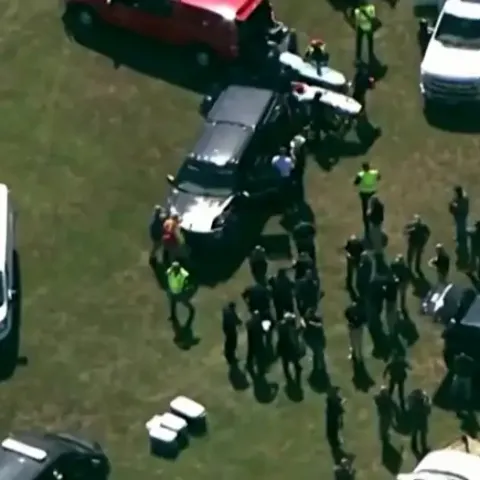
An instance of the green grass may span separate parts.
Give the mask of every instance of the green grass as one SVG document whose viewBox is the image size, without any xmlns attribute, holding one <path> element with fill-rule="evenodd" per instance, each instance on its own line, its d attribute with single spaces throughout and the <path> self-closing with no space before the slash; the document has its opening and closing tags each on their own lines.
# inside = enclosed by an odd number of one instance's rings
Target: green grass
<svg viewBox="0 0 480 480">
<path fill-rule="evenodd" d="M 312 478 L 330 474 L 332 464 L 324 433 L 324 397 L 306 388 L 304 402 L 295 404 L 284 394 L 282 372 L 275 366 L 269 378 L 280 383 L 280 393 L 271 405 L 258 404 L 250 390 L 235 393 L 229 385 L 221 347 L 220 310 L 225 301 L 237 298 L 250 278 L 245 266 L 225 285 L 201 290 L 194 300 L 197 311 L 195 329 L 202 341 L 188 352 L 177 349 L 172 340 L 164 294 L 158 287 L 149 268 L 147 226 L 151 206 L 164 198 L 166 190 L 165 174 L 175 171 L 200 124 L 197 94 L 123 67 L 115 71 L 110 60 L 69 41 L 63 33 L 58 6 L 44 0 L 19 2 L 5 1 L 0 24 L 0 58 L 4 69 L 0 79 L 0 150 L 3 181 L 12 188 L 19 211 L 19 245 L 23 282 L 23 330 L 21 351 L 30 361 L 0 388 L 0 426 L 4 432 L 31 427 L 84 431 L 105 445 L 114 467 L 113 478 L 122 480 L 158 478 L 160 473 L 176 479 L 203 478 L 236 480 Z M 385 5 L 378 6 L 385 25 L 378 41 L 378 52 L 389 67 L 388 75 L 371 96 L 372 116 L 385 132 L 366 157 L 383 172 L 381 194 L 387 205 L 387 230 L 391 238 L 390 253 L 402 251 L 401 227 L 415 211 L 423 214 L 432 226 L 435 238 L 452 246 L 452 230 L 446 207 L 452 183 L 461 181 L 472 195 L 473 208 L 478 208 L 476 186 L 479 137 L 441 132 L 430 127 L 422 117 L 417 85 L 419 57 L 410 3 L 404 2 L 392 11 Z M 355 454 L 360 478 L 379 479 L 389 476 L 381 464 L 371 394 L 356 392 L 352 386 L 345 325 L 341 315 L 347 298 L 342 288 L 343 263 L 339 249 L 346 236 L 360 229 L 359 205 L 350 184 L 362 158 L 345 158 L 328 174 L 311 161 L 306 176 L 308 198 L 317 216 L 319 260 L 325 283 L 324 311 L 328 338 L 328 362 L 333 381 L 341 386 L 348 401 L 345 434 L 347 449 Z M 144 423 L 152 414 L 162 412 L 171 398 L 182 392 L 207 405 L 211 430 L 209 437 L 194 441 L 175 464 L 150 457 Z M 299 30 L 303 42 L 309 36 L 320 36 L 328 42 L 334 64 L 351 72 L 353 34 L 342 18 L 327 2 L 282 1 L 277 4 L 278 16 Z M 426 320 L 414 316 L 422 339 L 411 349 L 414 370 L 408 387 L 421 386 L 433 392 L 442 378 L 439 332 Z M 431 443 L 439 445 L 458 435 L 456 419 L 435 409 L 432 421 Z M 406 438 L 396 435 L 394 444 L 404 450 L 403 470 L 413 465 Z M 380 386 L 382 362 L 369 358 L 367 366 Z M 280 230 L 275 219 L 268 224 L 271 231 Z M 415 315 L 417 305 L 412 296 L 411 309 Z"/>
</svg>

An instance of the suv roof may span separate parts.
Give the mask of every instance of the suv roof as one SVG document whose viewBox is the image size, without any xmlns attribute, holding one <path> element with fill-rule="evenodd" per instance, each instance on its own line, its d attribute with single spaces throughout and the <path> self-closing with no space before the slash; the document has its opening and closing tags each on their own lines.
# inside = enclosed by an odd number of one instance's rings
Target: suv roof
<svg viewBox="0 0 480 480">
<path fill-rule="evenodd" d="M 9 437 L 2 442 L 0 450 L 0 480 L 35 480 L 44 469 L 58 458 L 66 449 L 59 443 L 40 434 L 28 433 L 21 433 L 13 437 Z"/>
<path fill-rule="evenodd" d="M 251 130 L 241 125 L 226 123 L 206 122 L 199 138 L 187 158 L 210 163 L 220 166 L 225 166 L 228 164 L 237 164 L 241 154 L 252 134 Z"/>
<path fill-rule="evenodd" d="M 231 85 L 224 90 L 219 96 L 212 107 L 207 116 L 207 121 L 237 124 L 254 129 L 261 121 L 266 111 L 271 107 L 273 100 L 277 97 L 276 93 L 270 90 L 247 86 L 235 85 Z"/>
</svg>

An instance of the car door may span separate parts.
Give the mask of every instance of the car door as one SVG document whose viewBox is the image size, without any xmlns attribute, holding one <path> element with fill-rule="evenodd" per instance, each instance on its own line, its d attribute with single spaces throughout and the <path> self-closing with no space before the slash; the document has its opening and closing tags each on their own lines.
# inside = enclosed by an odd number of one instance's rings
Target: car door
<svg viewBox="0 0 480 480">
<path fill-rule="evenodd" d="M 176 5 L 173 0 L 112 0 L 113 17 L 115 18 L 115 23 L 126 29 L 147 37 L 170 43 L 175 43 L 175 17 Z"/>
<path fill-rule="evenodd" d="M 62 456 L 56 463 L 53 468 L 57 474 L 56 477 L 61 476 L 62 480 L 98 480 L 94 475 L 92 464 L 88 456 L 81 455 L 77 453 L 69 453 Z"/>
</svg>

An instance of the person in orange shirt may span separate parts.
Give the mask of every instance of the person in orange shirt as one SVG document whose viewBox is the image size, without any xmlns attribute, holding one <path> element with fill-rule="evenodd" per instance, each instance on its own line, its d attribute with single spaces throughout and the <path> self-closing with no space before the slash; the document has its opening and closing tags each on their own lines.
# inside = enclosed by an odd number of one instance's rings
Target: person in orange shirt
<svg viewBox="0 0 480 480">
<path fill-rule="evenodd" d="M 181 232 L 180 219 L 179 214 L 174 213 L 169 215 L 164 222 L 163 227 L 162 241 L 164 249 L 164 263 L 169 264 L 178 259 L 185 258 L 188 252 L 187 247 L 183 233 Z"/>
</svg>

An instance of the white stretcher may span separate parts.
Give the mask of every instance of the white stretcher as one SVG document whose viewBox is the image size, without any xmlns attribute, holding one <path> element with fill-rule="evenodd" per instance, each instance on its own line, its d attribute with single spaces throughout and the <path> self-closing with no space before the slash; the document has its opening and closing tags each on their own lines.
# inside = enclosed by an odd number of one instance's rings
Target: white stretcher
<svg viewBox="0 0 480 480">
<path fill-rule="evenodd" d="M 340 72 L 328 66 L 322 66 L 318 68 L 314 65 L 306 61 L 300 56 L 287 51 L 280 54 L 279 59 L 281 64 L 288 67 L 297 73 L 298 80 L 313 85 L 323 86 L 337 90 L 344 88 L 347 83 L 345 76 Z"/>
<path fill-rule="evenodd" d="M 333 108 L 336 112 L 352 116 L 358 115 L 362 109 L 361 104 L 352 98 L 346 95 L 326 89 L 322 87 L 301 84 L 301 91 L 294 91 L 293 94 L 299 102 L 311 102 L 317 93 L 321 93 L 320 102 Z"/>
</svg>

